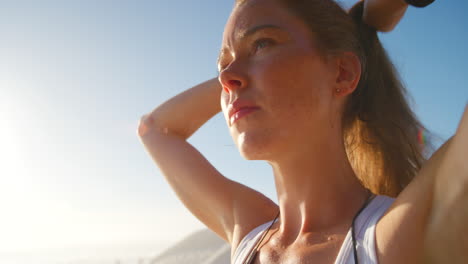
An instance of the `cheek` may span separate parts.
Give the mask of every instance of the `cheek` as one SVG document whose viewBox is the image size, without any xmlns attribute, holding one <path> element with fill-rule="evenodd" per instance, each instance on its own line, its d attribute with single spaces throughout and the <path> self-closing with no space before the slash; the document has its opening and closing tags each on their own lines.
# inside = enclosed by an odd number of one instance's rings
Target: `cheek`
<svg viewBox="0 0 468 264">
<path fill-rule="evenodd" d="M 307 109 L 318 105 L 318 102 L 324 91 L 323 76 L 323 68 L 320 68 L 320 61 L 316 56 L 299 51 L 292 52 L 284 52 L 261 62 L 256 66 L 254 74 L 258 82 L 258 87 L 261 87 L 264 97 L 268 102 L 268 106 L 275 106 L 270 110 L 284 112 L 296 115 L 301 112 L 308 112 L 312 109 Z"/>
</svg>

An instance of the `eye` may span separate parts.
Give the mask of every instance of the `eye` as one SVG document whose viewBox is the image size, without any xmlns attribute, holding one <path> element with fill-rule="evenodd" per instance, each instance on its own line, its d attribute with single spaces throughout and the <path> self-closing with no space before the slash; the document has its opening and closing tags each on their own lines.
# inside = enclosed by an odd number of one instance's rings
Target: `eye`
<svg viewBox="0 0 468 264">
<path fill-rule="evenodd" d="M 255 53 L 262 49 L 263 49 L 276 43 L 275 42 L 273 39 L 269 38 L 261 38 L 257 40 L 252 44 L 253 49 L 253 53 Z M 218 68 L 218 72 L 222 72 L 229 64 L 225 65 L 219 65 Z"/>
<path fill-rule="evenodd" d="M 270 45 L 274 44 L 274 41 L 272 39 L 266 38 L 262 38 L 257 40 L 253 43 L 253 48 L 255 53 L 256 52 L 260 49 L 262 49 Z"/>
</svg>

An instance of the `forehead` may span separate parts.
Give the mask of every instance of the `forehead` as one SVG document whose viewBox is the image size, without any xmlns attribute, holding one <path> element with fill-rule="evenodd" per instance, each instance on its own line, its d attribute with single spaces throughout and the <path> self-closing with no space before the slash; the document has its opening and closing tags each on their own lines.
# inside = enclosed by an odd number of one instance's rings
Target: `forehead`
<svg viewBox="0 0 468 264">
<path fill-rule="evenodd" d="M 225 50 L 234 46 L 236 41 L 238 40 L 251 28 L 263 25 L 273 25 L 285 30 L 292 35 L 299 35 L 308 36 L 310 33 L 304 22 L 287 10 L 279 1 L 273 0 L 247 0 L 242 4 L 234 8 L 226 24 L 223 35 L 222 46 L 222 50 Z"/>
</svg>

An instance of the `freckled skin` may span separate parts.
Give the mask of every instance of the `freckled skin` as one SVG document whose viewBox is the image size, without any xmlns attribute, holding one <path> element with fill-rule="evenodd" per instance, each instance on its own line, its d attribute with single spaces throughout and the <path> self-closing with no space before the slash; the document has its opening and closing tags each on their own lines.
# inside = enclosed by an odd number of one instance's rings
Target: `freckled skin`
<svg viewBox="0 0 468 264">
<path fill-rule="evenodd" d="M 250 160 L 268 160 L 273 150 L 277 153 L 281 151 L 286 154 L 294 149 L 290 146 L 300 146 L 303 139 L 320 141 L 323 135 L 327 133 L 327 125 L 334 120 L 338 120 L 336 105 L 332 105 L 331 100 L 333 95 L 330 87 L 334 77 L 333 72 L 320 55 L 314 43 L 312 34 L 304 23 L 298 18 L 289 13 L 281 6 L 265 0 L 254 0 L 234 9 L 226 25 L 222 47 L 228 47 L 229 53 L 224 63 L 228 65 L 220 74 L 220 81 L 240 80 L 241 86 L 230 85 L 221 94 L 221 106 L 228 124 L 227 105 L 238 98 L 251 100 L 261 108 L 237 121 L 229 130 L 243 157 Z M 275 44 L 269 44 L 253 54 L 250 52 L 252 43 L 245 41 L 238 44 L 236 36 L 244 30 L 263 24 L 272 24 L 280 27 L 288 33 L 279 37 L 272 33 L 260 33 L 259 36 L 275 39 Z M 254 40 L 261 37 L 253 37 Z"/>
</svg>

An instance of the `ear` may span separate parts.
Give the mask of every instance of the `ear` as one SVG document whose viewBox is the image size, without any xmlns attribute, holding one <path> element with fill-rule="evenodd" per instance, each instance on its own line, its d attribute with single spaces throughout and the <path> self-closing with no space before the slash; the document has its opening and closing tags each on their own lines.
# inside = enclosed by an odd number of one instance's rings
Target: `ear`
<svg viewBox="0 0 468 264">
<path fill-rule="evenodd" d="M 345 52 L 336 57 L 337 69 L 336 78 L 333 92 L 338 96 L 345 96 L 353 92 L 356 88 L 359 82 L 361 75 L 361 64 L 358 56 L 351 52 Z"/>
</svg>

